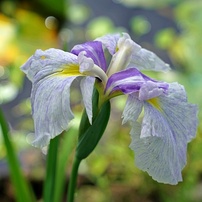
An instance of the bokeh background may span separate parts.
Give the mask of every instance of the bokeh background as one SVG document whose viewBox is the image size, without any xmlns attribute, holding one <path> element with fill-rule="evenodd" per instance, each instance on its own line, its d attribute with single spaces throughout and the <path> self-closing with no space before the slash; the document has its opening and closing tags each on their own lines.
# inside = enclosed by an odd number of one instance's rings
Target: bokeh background
<svg viewBox="0 0 202 202">
<path fill-rule="evenodd" d="M 95 150 L 81 165 L 79 172 L 79 188 L 77 194 L 76 201 L 103 202 L 198 202 L 202 201 L 202 160 L 201 115 L 200 110 L 202 106 L 202 1 L 198 0 L 106 0 L 99 1 L 89 0 L 77 0 L 73 1 L 63 0 L 37 0 L 33 1 L 25 0 L 1 0 L 0 5 L 0 104 L 10 125 L 12 140 L 21 163 L 24 174 L 30 182 L 39 200 L 42 192 L 42 185 L 45 173 L 46 149 L 42 150 L 32 147 L 29 143 L 29 137 L 33 130 L 33 123 L 29 98 L 31 90 L 31 83 L 19 69 L 22 64 L 34 53 L 36 49 L 58 48 L 69 51 L 75 44 L 94 39 L 107 33 L 124 31 L 129 33 L 133 39 L 143 47 L 154 52 L 172 67 L 173 71 L 165 74 L 161 73 L 148 73 L 151 77 L 170 82 L 178 82 L 184 85 L 187 91 L 189 101 L 199 105 L 199 125 L 196 138 L 188 146 L 187 166 L 183 169 L 183 181 L 175 186 L 160 184 L 152 180 L 148 174 L 141 171 L 134 165 L 134 153 L 129 149 L 130 138 L 128 125 L 121 126 L 121 116 L 126 98 L 122 96 L 112 100 L 112 112 L 108 127 L 100 143 Z M 14 197 L 13 188 L 10 181 L 5 148 L 0 133 L 0 202 L 6 202 L 15 201 Z M 72 125 L 76 130 L 82 111 L 81 95 L 76 83 L 72 88 L 72 107 L 76 117 Z M 66 183 L 67 185 L 71 166 L 71 157 L 66 169 Z"/>
</svg>

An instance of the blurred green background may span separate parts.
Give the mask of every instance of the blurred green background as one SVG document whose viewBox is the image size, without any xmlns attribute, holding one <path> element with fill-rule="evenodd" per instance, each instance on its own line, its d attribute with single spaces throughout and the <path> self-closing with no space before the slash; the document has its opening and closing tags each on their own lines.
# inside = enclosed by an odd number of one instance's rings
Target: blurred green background
<svg viewBox="0 0 202 202">
<path fill-rule="evenodd" d="M 130 139 L 130 126 L 121 124 L 121 116 L 126 98 L 122 96 L 112 100 L 112 113 L 108 127 L 100 143 L 95 150 L 81 165 L 79 172 L 79 188 L 77 194 L 76 201 L 103 202 L 167 202 L 175 201 L 182 202 L 202 202 L 202 152 L 201 123 L 202 115 L 200 111 L 202 107 L 202 1 L 198 0 L 106 0 L 98 1 L 88 0 L 84 1 L 80 0 L 73 1 L 61 0 L 38 0 L 32 1 L 26 0 L 16 1 L 2 0 L 0 4 L 0 103 L 10 124 L 12 140 L 18 153 L 22 168 L 27 178 L 31 183 L 40 201 L 45 169 L 45 151 L 31 147 L 29 141 L 33 128 L 29 96 L 31 91 L 31 84 L 24 75 L 19 68 L 37 49 L 58 48 L 68 51 L 76 44 L 93 39 L 109 32 L 124 31 L 129 33 L 133 39 L 143 47 L 153 51 L 165 61 L 171 65 L 173 71 L 165 74 L 161 73 L 148 73 L 154 78 L 171 82 L 178 82 L 185 86 L 190 102 L 198 104 L 199 108 L 199 125 L 197 136 L 188 146 L 187 166 L 183 169 L 183 182 L 175 186 L 160 184 L 152 180 L 150 176 L 136 168 L 134 164 L 134 153 L 129 149 Z M 14 201 L 13 189 L 10 183 L 5 150 L 0 134 L 0 201 Z M 76 84 L 72 88 L 72 106 L 76 117 L 71 127 L 77 127 L 82 110 L 81 96 Z M 68 180 L 71 166 L 68 165 L 66 175 Z"/>
</svg>

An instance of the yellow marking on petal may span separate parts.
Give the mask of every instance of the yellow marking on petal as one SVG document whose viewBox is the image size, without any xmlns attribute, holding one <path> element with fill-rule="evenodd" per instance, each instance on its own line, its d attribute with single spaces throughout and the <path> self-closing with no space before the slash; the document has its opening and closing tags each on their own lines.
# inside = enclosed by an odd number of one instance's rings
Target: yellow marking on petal
<svg viewBox="0 0 202 202">
<path fill-rule="evenodd" d="M 116 45 L 115 52 L 118 52 L 119 51 L 119 47 L 117 46 Z"/>
<path fill-rule="evenodd" d="M 161 112 L 162 112 L 162 110 L 159 102 L 159 98 L 155 97 L 156 98 L 152 98 L 146 101 L 154 107 Z"/>
<path fill-rule="evenodd" d="M 60 71 L 53 75 L 63 76 L 65 77 L 80 76 L 85 76 L 84 74 L 80 73 L 79 69 L 79 65 L 77 64 L 71 64 L 67 65 L 64 65 L 61 67 L 61 71 Z"/>
<path fill-rule="evenodd" d="M 46 56 L 42 55 L 40 58 L 43 60 L 46 59 Z"/>
</svg>

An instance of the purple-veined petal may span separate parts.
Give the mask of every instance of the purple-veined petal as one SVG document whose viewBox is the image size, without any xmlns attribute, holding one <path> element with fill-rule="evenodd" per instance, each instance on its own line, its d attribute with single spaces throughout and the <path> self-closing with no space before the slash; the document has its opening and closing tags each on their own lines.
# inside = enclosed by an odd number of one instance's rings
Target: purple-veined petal
<svg viewBox="0 0 202 202">
<path fill-rule="evenodd" d="M 132 57 L 131 55 L 131 60 L 128 66 L 128 68 L 133 67 L 135 66 L 137 69 L 142 70 L 162 71 L 165 72 L 170 70 L 170 66 L 164 62 L 154 53 L 150 51 L 143 48 L 141 48 L 141 50 L 137 52 L 133 52 Z"/>
<path fill-rule="evenodd" d="M 122 117 L 123 119 L 122 124 L 124 124 L 129 121 L 131 121 L 135 122 L 138 118 L 142 110 L 143 106 L 143 102 L 138 99 L 137 98 L 138 95 L 135 93 L 130 95 L 129 95 L 123 112 Z"/>
<path fill-rule="evenodd" d="M 79 76 L 84 76 L 80 71 L 77 56 L 71 53 L 66 52 L 56 49 L 49 49 L 45 51 L 39 50 L 38 49 L 35 53 L 21 68 L 27 75 L 33 84 L 31 97 L 32 107 L 32 112 L 34 121 L 35 131 L 35 139 L 33 145 L 37 146 L 42 147 L 48 144 L 51 138 L 53 138 L 58 135 L 63 131 L 67 129 L 69 123 L 73 116 L 70 106 L 70 86 L 74 79 Z"/>
<path fill-rule="evenodd" d="M 50 140 L 51 139 L 60 134 L 60 133 L 68 128 L 68 124 L 74 117 L 70 107 L 70 88 L 71 84 L 76 77 L 50 76 L 44 78 L 35 84 L 34 83 L 31 96 L 32 108 L 32 113 L 34 121 L 35 131 L 35 139 L 32 144 L 38 147 L 42 147 L 48 145 Z"/>
<path fill-rule="evenodd" d="M 135 156 L 135 165 L 140 169 L 147 172 L 153 179 L 159 182 L 174 185 L 181 181 L 182 181 L 181 171 L 184 166 L 186 162 L 184 156 L 186 156 L 186 146 L 185 142 L 182 142 L 183 150 L 181 154 L 177 153 L 179 152 L 176 144 L 175 144 L 173 139 L 156 137 L 150 137 L 140 138 L 141 126 L 137 123 L 133 123 L 133 127 L 131 131 L 131 135 L 132 141 L 129 147 L 134 150 Z M 167 135 L 167 131 L 161 131 L 166 133 Z M 179 156 L 182 155 L 183 157 Z"/>
<path fill-rule="evenodd" d="M 37 78 L 35 78 L 39 80 L 46 76 L 53 74 L 57 72 L 62 72 L 66 65 L 70 67 L 76 65 L 78 66 L 77 56 L 73 54 L 57 49 L 52 48 L 44 51 L 40 50 L 37 50 L 33 56 L 31 56 L 25 64 L 21 66 L 21 70 L 25 73 L 26 73 L 27 77 L 32 81 L 36 75 L 37 73 Z M 68 71 L 70 72 L 69 74 L 72 72 Z"/>
<path fill-rule="evenodd" d="M 71 53 L 76 54 L 74 55 L 79 55 L 79 53 L 84 51 L 85 52 L 85 56 L 92 59 L 96 65 L 98 65 L 100 67 L 106 72 L 107 68 L 106 62 L 103 49 L 102 47 L 102 43 L 98 41 L 92 41 L 88 42 L 74 46 L 72 50 L 71 49 Z"/>
<path fill-rule="evenodd" d="M 154 53 L 141 47 L 141 46 L 134 42 L 127 33 L 121 33 L 123 34 L 106 35 L 97 39 L 103 43 L 104 47 L 106 47 L 112 56 L 112 64 L 109 65 L 114 69 L 118 68 L 119 70 L 128 67 L 126 68 L 131 68 L 135 67 L 139 70 L 143 70 L 162 71 L 166 71 L 170 70 L 170 69 L 169 65 L 164 62 Z M 116 60 L 120 61 L 120 55 L 122 56 L 126 56 L 128 58 L 124 59 L 125 61 L 124 66 L 120 64 L 120 67 L 116 67 L 119 62 L 116 63 Z M 129 47 L 130 46 L 132 50 L 131 53 L 123 54 L 121 53 L 125 51 L 125 47 Z M 109 70 L 112 71 L 114 70 Z"/>
<path fill-rule="evenodd" d="M 152 98 L 157 97 L 164 93 L 166 93 L 167 90 L 169 85 L 167 83 L 161 82 L 155 82 L 151 80 L 149 80 L 142 84 L 142 85 L 139 91 L 139 97 L 138 95 L 139 100 L 143 101 L 144 100 L 148 100 Z"/>
<path fill-rule="evenodd" d="M 121 91 L 125 94 L 129 94 L 134 93 L 140 91 L 140 93 L 141 97 L 139 98 L 143 98 L 147 96 L 147 98 L 151 98 L 156 96 L 161 94 L 159 93 L 163 93 L 167 88 L 167 84 L 163 82 L 156 81 L 146 76 L 140 72 L 135 68 L 129 68 L 114 74 L 109 78 L 106 87 L 106 92 L 109 94 L 115 91 Z M 142 95 L 142 93 L 141 92 L 146 92 L 146 90 L 148 91 L 148 95 Z M 163 90 L 158 90 L 158 89 L 162 89 Z M 141 90 L 143 87 L 142 91 Z"/>
<path fill-rule="evenodd" d="M 187 103 L 186 94 L 184 88 L 180 85 L 176 83 L 171 83 L 166 94 L 163 94 L 156 98 L 144 102 L 144 115 L 141 127 L 134 123 L 131 132 L 132 142 L 130 146 L 135 153 L 135 162 L 138 167 L 144 171 L 147 171 L 151 177 L 159 182 L 175 184 L 182 180 L 181 172 L 186 163 L 186 157 L 187 143 L 195 137 L 197 125 L 197 109 L 196 105 Z"/>
<path fill-rule="evenodd" d="M 117 46 L 118 41 L 121 36 L 121 34 L 108 34 L 106 35 L 95 39 L 95 41 L 100 41 L 103 45 L 104 49 L 106 49 L 107 48 L 110 54 L 113 55 L 114 55 L 117 50 L 118 47 Z"/>
<path fill-rule="evenodd" d="M 142 73 L 138 71 L 138 70 L 134 68 L 130 68 L 116 73 L 110 76 L 107 83 L 106 88 L 106 92 L 110 92 L 111 93 L 115 91 L 121 91 L 126 94 L 131 93 L 137 92 L 140 88 L 143 82 L 145 82 L 145 80 Z"/>
<path fill-rule="evenodd" d="M 122 37 L 119 39 L 118 43 L 118 47 L 120 50 L 124 47 L 126 46 L 126 41 L 132 47 L 131 58 L 130 56 L 130 61 L 128 61 L 128 67 L 126 68 L 130 68 L 134 67 L 138 69 L 139 70 L 143 70 L 162 71 L 166 71 L 170 70 L 170 69 L 169 65 L 162 61 L 157 55 L 150 51 L 143 48 L 133 41 L 131 39 L 129 35 L 125 33 L 124 33 Z M 129 42 L 130 40 L 130 44 Z"/>
<path fill-rule="evenodd" d="M 91 77 L 86 77 L 81 80 L 80 86 L 82 94 L 84 104 L 88 118 L 90 123 L 92 124 L 92 115 L 93 117 L 92 108 L 92 100 L 93 90 L 94 86 L 95 78 Z"/>
<path fill-rule="evenodd" d="M 188 142 L 195 137 L 196 133 L 197 125 L 198 125 L 197 116 L 198 109 L 196 105 L 195 104 L 191 104 L 187 102 L 187 98 L 185 90 L 183 86 L 177 83 L 171 83 L 170 85 L 169 83 L 168 93 L 164 95 L 159 96 L 159 102 L 160 108 L 163 112 L 164 116 L 168 121 L 168 122 L 176 137 L 174 138 L 178 139 L 179 138 L 184 139 Z"/>
</svg>

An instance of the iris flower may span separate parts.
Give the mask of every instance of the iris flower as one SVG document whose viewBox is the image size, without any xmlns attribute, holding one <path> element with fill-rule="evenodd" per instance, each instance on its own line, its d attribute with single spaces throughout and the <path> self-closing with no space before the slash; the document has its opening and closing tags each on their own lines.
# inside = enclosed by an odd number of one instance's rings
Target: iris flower
<svg viewBox="0 0 202 202">
<path fill-rule="evenodd" d="M 177 83 L 168 83 L 150 78 L 141 72 L 141 70 L 164 71 L 170 70 L 169 65 L 165 63 L 153 53 L 143 48 L 134 42 L 126 32 L 121 34 L 110 34 L 85 43 L 74 46 L 71 52 L 65 52 L 57 49 L 37 50 L 21 68 L 26 74 L 33 84 L 31 96 L 32 112 L 35 129 L 35 138 L 32 144 L 39 147 L 47 146 L 50 140 L 68 128 L 68 124 L 74 117 L 73 113 L 70 106 L 70 88 L 72 83 L 76 78 L 80 83 L 81 93 L 88 118 L 90 123 L 92 123 L 92 96 L 95 83 L 100 95 L 99 103 L 100 107 L 107 100 L 117 96 L 124 95 L 128 96 L 122 117 L 124 123 L 129 122 L 132 128 L 130 133 L 132 141 L 130 147 L 135 153 L 135 164 L 142 170 L 147 172 L 153 179 L 163 183 L 176 184 L 182 180 L 181 171 L 186 163 L 186 158 L 187 144 L 195 137 L 197 125 L 197 109 L 196 105 L 188 103 L 186 93 L 184 87 Z M 111 60 L 108 66 L 105 54 L 107 50 L 111 56 Z M 143 119 L 137 119 L 143 111 Z"/>
</svg>

